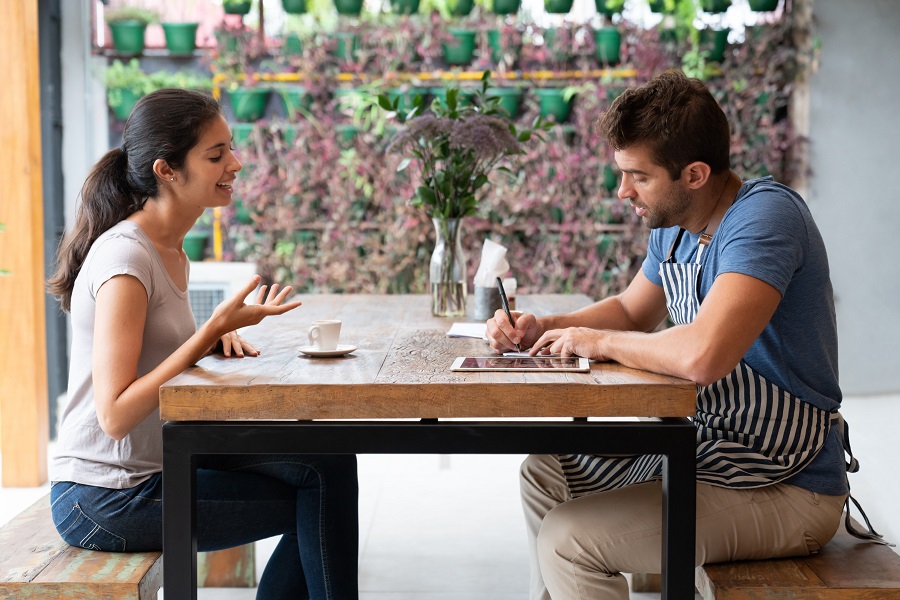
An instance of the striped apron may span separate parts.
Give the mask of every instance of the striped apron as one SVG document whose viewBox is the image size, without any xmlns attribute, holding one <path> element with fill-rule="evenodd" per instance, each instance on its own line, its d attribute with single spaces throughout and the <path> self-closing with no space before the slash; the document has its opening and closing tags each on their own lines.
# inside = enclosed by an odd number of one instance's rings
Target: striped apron
<svg viewBox="0 0 900 600">
<path fill-rule="evenodd" d="M 825 443 L 832 423 L 837 423 L 840 417 L 805 402 L 765 379 L 742 360 L 730 374 L 711 385 L 698 387 L 696 410 L 693 420 L 697 431 L 697 481 L 722 487 L 753 488 L 774 484 L 800 471 L 813 460 Z M 591 455 L 568 454 L 558 456 L 573 498 L 661 478 L 663 456 L 653 455 L 600 457 Z M 660 269 L 669 315 L 674 324 L 687 324 L 694 320 L 699 308 L 698 288 L 704 244 L 699 244 L 697 258 L 693 263 L 675 263 L 674 252 L 684 233 L 682 228 Z"/>
</svg>

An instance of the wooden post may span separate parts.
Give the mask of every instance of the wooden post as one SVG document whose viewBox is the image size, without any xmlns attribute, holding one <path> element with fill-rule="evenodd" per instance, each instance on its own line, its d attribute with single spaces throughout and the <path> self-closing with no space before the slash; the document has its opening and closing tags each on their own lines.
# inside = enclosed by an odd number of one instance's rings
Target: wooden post
<svg viewBox="0 0 900 600">
<path fill-rule="evenodd" d="M 39 486 L 47 480 L 48 402 L 45 352 L 43 218 L 40 99 L 39 92 L 38 0 L 17 0 L 13 2 L 0 2 L 0 57 L 5 73 L 3 90 L 0 94 L 0 112 L 5 123 L 0 129 L 0 144 L 3 154 L 0 164 L 0 222 L 5 223 L 5 231 L 0 232 L 0 267 L 10 272 L 0 276 L 0 451 L 2 455 L 2 486 Z"/>
</svg>

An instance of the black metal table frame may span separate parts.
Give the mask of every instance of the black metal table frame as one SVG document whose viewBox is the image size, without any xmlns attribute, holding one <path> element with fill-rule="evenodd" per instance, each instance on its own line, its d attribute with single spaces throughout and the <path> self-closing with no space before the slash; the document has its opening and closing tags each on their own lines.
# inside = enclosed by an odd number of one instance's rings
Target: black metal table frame
<svg viewBox="0 0 900 600">
<path fill-rule="evenodd" d="M 662 599 L 683 600 L 694 598 L 695 515 L 696 507 L 696 455 L 695 427 L 688 419 L 670 418 L 635 422 L 609 421 L 436 421 L 265 421 L 165 422 L 163 429 L 163 530 L 164 586 L 166 600 L 197 600 L 196 513 L 196 468 L 198 456 L 221 454 L 541 454 L 591 453 L 596 454 L 655 454 L 664 456 L 662 487 Z"/>
</svg>

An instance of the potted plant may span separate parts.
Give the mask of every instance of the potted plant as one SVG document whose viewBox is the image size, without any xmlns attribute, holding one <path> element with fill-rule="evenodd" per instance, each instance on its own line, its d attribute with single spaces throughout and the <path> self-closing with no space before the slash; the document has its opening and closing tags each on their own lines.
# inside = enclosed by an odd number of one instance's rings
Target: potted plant
<svg viewBox="0 0 900 600">
<path fill-rule="evenodd" d="M 491 4 L 492 12 L 499 15 L 508 15 L 517 13 L 521 4 L 521 0 L 493 0 Z"/>
<path fill-rule="evenodd" d="M 252 4 L 252 0 L 223 0 L 223 7 L 226 14 L 241 15 L 245 15 L 250 12 Z"/>
<path fill-rule="evenodd" d="M 104 18 L 111 31 L 114 48 L 121 54 L 130 55 L 143 53 L 145 43 L 144 38 L 147 25 L 158 21 L 158 16 L 156 12 L 151 10 L 132 6 L 124 6 L 105 11 Z"/>
<path fill-rule="evenodd" d="M 335 7 L 339 15 L 354 16 L 360 15 L 363 5 L 363 0 L 334 0 Z"/>
<path fill-rule="evenodd" d="M 187 233 L 183 243 L 183 248 L 185 253 L 190 261 L 195 262 L 202 261 L 211 236 L 212 218 L 210 210 L 206 210 Z"/>
<path fill-rule="evenodd" d="M 420 0 L 391 0 L 390 3 L 391 8 L 394 13 L 402 15 L 409 15 L 416 14 L 419 10 Z"/>
<path fill-rule="evenodd" d="M 574 0 L 544 0 L 544 8 L 547 13 L 554 14 L 567 14 L 572 8 Z"/>
<path fill-rule="evenodd" d="M 700 0 L 700 4 L 703 11 L 713 14 L 725 13 L 731 4 L 731 0 Z"/>
<path fill-rule="evenodd" d="M 408 118 L 405 126 L 393 138 L 387 150 L 405 155 L 397 170 L 402 171 L 414 162 L 418 168 L 419 184 L 411 201 L 415 207 L 423 209 L 434 225 L 437 240 L 430 264 L 430 282 L 433 314 L 440 316 L 463 316 L 466 310 L 467 274 L 462 239 L 462 220 L 477 212 L 480 195 L 492 172 L 501 169 L 504 159 L 523 153 L 524 145 L 535 134 L 539 139 L 548 126 L 538 117 L 532 128 L 518 130 L 499 106 L 500 98 L 488 96 L 490 72 L 486 71 L 482 77 L 482 84 L 472 105 L 459 106 L 457 89 L 448 89 L 445 103 L 437 99 L 432 105 L 432 112 Z M 398 109 L 398 100 L 391 101 L 386 95 L 379 95 L 379 102 L 382 108 L 395 114 Z"/>
<path fill-rule="evenodd" d="M 103 76 L 104 83 L 107 89 L 107 96 L 108 104 L 117 119 L 124 121 L 128 118 L 136 103 L 141 97 L 153 89 L 150 77 L 141 69 L 139 61 L 133 57 L 127 64 L 117 59 L 112 62 L 104 71 Z"/>
<path fill-rule="evenodd" d="M 613 15 L 621 13 L 624 7 L 625 0 L 595 0 L 595 6 L 598 13 L 610 21 Z"/>
<path fill-rule="evenodd" d="M 168 19 L 161 22 L 165 37 L 167 50 L 173 55 L 190 55 L 196 50 L 196 36 L 199 23 L 195 22 L 187 21 L 183 19 Z"/>
<path fill-rule="evenodd" d="M 282 0 L 282 4 L 284 11 L 288 14 L 303 14 L 307 12 L 306 0 Z"/>
<path fill-rule="evenodd" d="M 472 11 L 474 7 L 474 0 L 446 0 L 446 8 L 451 17 L 464 17 L 469 15 Z"/>
<path fill-rule="evenodd" d="M 773 11 L 777 8 L 779 0 L 749 0 L 749 4 L 752 11 L 757 12 L 769 12 Z"/>
</svg>

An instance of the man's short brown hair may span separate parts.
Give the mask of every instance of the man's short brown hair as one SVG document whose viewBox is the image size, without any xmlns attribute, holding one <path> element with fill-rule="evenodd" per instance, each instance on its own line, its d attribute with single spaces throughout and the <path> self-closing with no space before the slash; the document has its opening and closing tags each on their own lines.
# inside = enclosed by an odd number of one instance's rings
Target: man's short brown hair
<svg viewBox="0 0 900 600">
<path fill-rule="evenodd" d="M 730 129 L 724 113 L 703 82 L 686 76 L 679 70 L 670 70 L 655 76 L 642 86 L 625 90 L 600 117 L 597 123 L 597 132 L 617 150 L 640 145 L 648 148 L 653 162 L 665 168 L 674 181 L 688 164 L 698 161 L 708 164 L 713 173 L 720 173 L 730 167 Z"/>
</svg>

